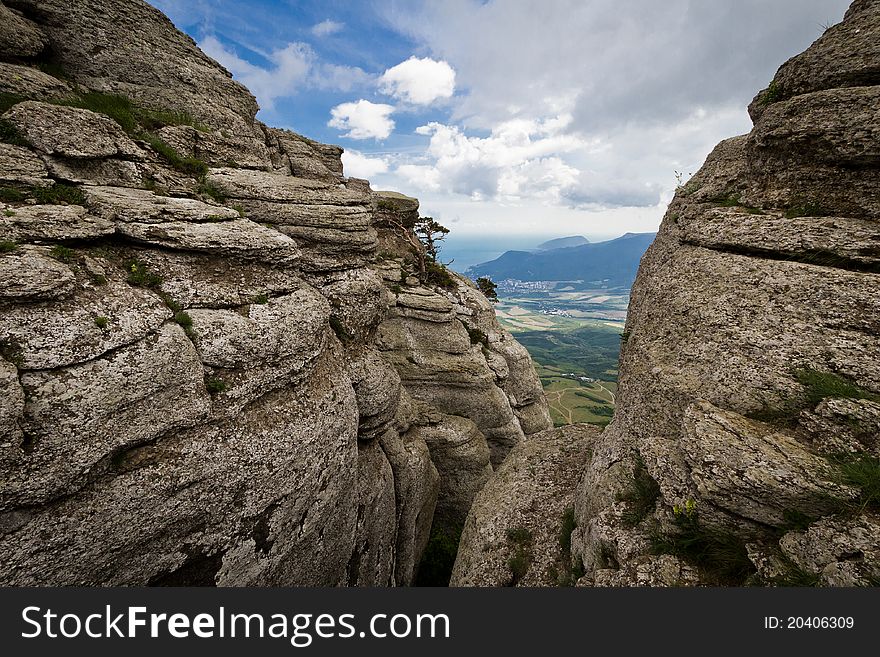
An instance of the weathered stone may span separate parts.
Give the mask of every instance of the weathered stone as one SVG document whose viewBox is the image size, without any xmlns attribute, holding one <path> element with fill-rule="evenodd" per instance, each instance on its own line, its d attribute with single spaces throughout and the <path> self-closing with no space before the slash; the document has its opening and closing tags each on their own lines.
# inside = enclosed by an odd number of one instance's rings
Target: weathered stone
<svg viewBox="0 0 880 657">
<path fill-rule="evenodd" d="M 595 571 L 593 586 L 602 587 L 619 587 L 624 586 L 655 587 L 659 586 L 666 587 L 696 586 L 702 584 L 697 571 L 677 557 L 670 555 L 644 555 L 636 558 L 626 563 L 625 567 L 621 569 L 599 569 Z"/>
<path fill-rule="evenodd" d="M 0 62 L 0 93 L 5 93 L 29 99 L 48 99 L 69 94 L 72 90 L 68 84 L 38 69 L 4 62 Z"/>
<path fill-rule="evenodd" d="M 297 375 L 309 369 L 325 348 L 329 310 L 327 303 L 321 295 L 306 285 L 292 294 L 268 300 L 266 304 L 250 304 L 240 313 L 233 310 L 189 309 L 188 314 L 192 321 L 192 335 L 201 360 L 226 387 L 215 395 L 213 412 L 216 417 L 229 417 L 239 412 L 243 406 L 272 390 L 293 381 Z"/>
<path fill-rule="evenodd" d="M 394 477 L 392 468 L 378 441 L 367 442 L 359 442 L 357 459 L 358 477 L 357 523 L 355 545 L 347 567 L 347 586 L 394 586 L 394 576 L 395 554 L 397 534 Z"/>
<path fill-rule="evenodd" d="M 650 523 L 668 523 L 670 507 L 690 501 L 698 508 L 700 523 L 746 537 L 759 573 L 772 583 L 786 568 L 769 547 L 787 515 L 833 515 L 860 493 L 838 483 L 839 475 L 819 453 L 872 451 L 876 445 L 873 402 L 843 397 L 869 397 L 880 390 L 879 307 L 876 300 L 880 205 L 877 175 L 877 35 L 880 23 L 877 0 L 855 0 L 842 24 L 832 27 L 804 53 L 788 61 L 749 108 L 756 125 L 750 134 L 719 143 L 699 172 L 676 192 L 657 238 L 644 257 L 632 293 L 621 361 L 614 422 L 604 431 L 578 490 L 576 550 L 587 570 L 585 581 L 600 581 L 606 574 L 591 553 L 602 547 L 602 531 L 636 462 L 641 462 L 660 489 L 654 508 L 638 526 L 615 528 L 611 546 L 636 545 Z M 646 546 L 618 554 L 620 574 L 604 580 L 614 585 L 631 584 L 641 564 L 649 562 Z M 853 583 L 866 571 L 834 564 L 822 584 Z M 671 581 L 646 573 L 647 583 L 668 585 Z M 843 521 L 830 516 L 811 526 Z M 746 416 L 765 417 L 772 425 L 749 420 Z"/>
<path fill-rule="evenodd" d="M 413 584 L 418 566 L 429 539 L 432 520 L 439 490 L 439 475 L 431 460 L 427 445 L 417 431 L 411 430 L 401 436 L 394 429 L 390 429 L 378 439 L 393 469 L 396 501 L 397 527 L 395 578 L 397 585 L 406 586 Z"/>
<path fill-rule="evenodd" d="M 75 283 L 75 278 L 69 267 L 47 256 L 44 250 L 22 247 L 10 253 L 0 254 L 0 301 L 33 301 L 62 298 L 72 293 Z"/>
<path fill-rule="evenodd" d="M 840 217 L 811 217 L 787 218 L 780 213 L 750 214 L 731 209 L 719 208 L 696 215 L 678 217 L 679 238 L 689 243 L 718 250 L 739 250 L 770 257 L 812 260 L 818 264 L 839 262 L 854 267 L 872 267 L 880 264 L 880 253 L 876 246 L 880 239 L 880 224 L 874 221 Z"/>
<path fill-rule="evenodd" d="M 40 241 L 89 240 L 111 235 L 116 231 L 113 222 L 102 217 L 91 214 L 83 206 L 67 205 L 35 205 L 29 206 L 0 208 L 3 213 L 0 217 L 0 240 L 19 241 Z"/>
<path fill-rule="evenodd" d="M 25 403 L 24 392 L 19 382 L 17 369 L 15 365 L 0 357 L 0 453 L 13 449 L 20 444 L 22 437 L 20 423 L 23 416 Z"/>
<path fill-rule="evenodd" d="M 216 253 L 247 260 L 253 260 L 275 264 L 291 264 L 297 260 L 300 254 L 295 242 L 288 237 L 246 219 L 236 219 L 213 223 L 197 223 L 174 221 L 159 224 L 127 223 L 120 224 L 117 229 L 120 234 L 139 242 L 176 250 Z"/>
<path fill-rule="evenodd" d="M 351 355 L 348 364 L 348 374 L 356 393 L 360 417 L 359 422 L 359 439 L 369 440 L 386 432 L 390 427 L 397 412 L 400 398 L 400 378 L 394 368 L 382 358 L 378 351 L 371 349 L 367 349 Z"/>
<path fill-rule="evenodd" d="M 172 315 L 167 307 L 152 293 L 112 280 L 108 284 L 81 289 L 63 301 L 36 303 L 16 306 L 0 314 L 0 334 L 18 346 L 22 369 L 53 369 L 92 360 L 112 350 L 138 341 L 159 328 Z"/>
<path fill-rule="evenodd" d="M 0 55 L 7 57 L 33 57 L 41 53 L 48 44 L 48 39 L 38 26 L 26 18 L 19 12 L 0 4 Z"/>
<path fill-rule="evenodd" d="M 564 515 L 573 505 L 577 481 L 589 457 L 589 450 L 598 430 L 588 425 L 572 425 L 540 433 L 514 447 L 477 496 L 467 517 L 450 583 L 455 586 L 554 586 L 560 583 L 559 578 L 570 570 L 570 555 L 566 554 L 559 542 Z M 512 571 L 514 561 L 517 572 Z"/>
<path fill-rule="evenodd" d="M 193 253 L 144 249 L 125 250 L 125 258 L 139 260 L 149 270 L 161 276 L 161 291 L 167 294 L 184 308 L 231 308 L 264 301 L 271 297 L 283 296 L 303 287 L 303 281 L 292 271 L 257 262 L 242 262 L 225 257 L 221 254 Z"/>
<path fill-rule="evenodd" d="M 157 177 L 160 166 L 156 163 L 138 162 L 116 158 L 102 159 L 81 159 L 43 156 L 50 175 L 54 178 L 70 183 L 84 185 L 139 188 L 149 184 L 145 182 Z M 189 189 L 173 186 L 175 193 L 190 193 Z"/>
<path fill-rule="evenodd" d="M 427 418 L 427 423 L 417 429 L 427 445 L 433 462 L 440 477 L 440 488 L 431 531 L 445 531 L 448 535 L 457 536 L 461 531 L 474 499 L 489 479 L 493 471 L 490 462 L 490 452 L 485 438 L 474 423 L 466 418 L 436 413 L 432 414 L 422 411 L 420 415 Z"/>
<path fill-rule="evenodd" d="M 39 27 L 53 43 L 53 54 L 68 76 L 79 85 L 89 89 L 126 96 L 145 106 L 164 111 L 172 110 L 187 112 L 222 138 L 226 135 L 235 141 L 244 139 L 256 142 L 255 149 L 264 142 L 264 134 L 253 124 L 258 105 L 252 95 L 215 61 L 202 53 L 191 38 L 176 30 L 168 19 L 158 10 L 146 3 L 127 0 L 108 0 L 99 6 L 85 0 L 17 0 L 17 5 L 39 15 Z"/>
<path fill-rule="evenodd" d="M 348 334 L 357 339 L 367 341 L 371 338 L 380 322 L 384 319 L 387 308 L 386 291 L 379 276 L 372 269 L 352 269 L 313 278 L 314 283 L 330 302 L 332 315 L 337 318 Z"/>
<path fill-rule="evenodd" d="M 0 142 L 0 183 L 5 185 L 45 187 L 53 186 L 54 182 L 48 178 L 48 173 L 45 164 L 29 149 Z"/>
<path fill-rule="evenodd" d="M 799 512 L 804 515 L 822 514 L 840 507 L 841 503 L 857 497 L 857 492 L 833 482 L 835 473 L 827 461 L 810 453 L 788 434 L 703 402 L 691 406 L 685 411 L 681 444 L 699 499 L 737 515 L 767 525 L 781 527 L 787 523 L 787 513 Z"/>
<path fill-rule="evenodd" d="M 828 398 L 824 400 L 812 411 L 803 411 L 799 417 L 799 429 L 807 433 L 815 449 L 821 454 L 834 455 L 849 453 L 868 452 L 880 457 L 880 403 L 865 399 Z"/>
<path fill-rule="evenodd" d="M 366 194 L 350 190 L 342 186 L 316 180 L 275 174 L 258 171 L 229 168 L 216 168 L 210 170 L 207 178 L 209 182 L 230 198 L 249 200 L 312 205 L 368 205 L 370 201 Z M 254 210 L 254 206 L 243 204 L 246 209 Z"/>
<path fill-rule="evenodd" d="M 880 84 L 880 24 L 874 0 L 855 0 L 851 5 L 842 22 L 827 29 L 823 35 L 804 52 L 792 58 L 781 66 L 769 88 L 759 93 L 748 108 L 753 119 L 757 120 L 765 109 L 775 102 L 801 94 L 824 89 L 870 86 Z"/>
<path fill-rule="evenodd" d="M 330 182 L 341 182 L 343 170 L 341 159 L 342 149 L 338 147 L 319 143 L 290 131 L 273 128 L 265 128 L 266 135 L 276 151 L 275 160 L 275 169 L 280 168 L 295 177 L 319 180 Z"/>
<path fill-rule="evenodd" d="M 16 126 L 37 150 L 46 154 L 74 158 L 102 158 L 118 156 L 136 159 L 144 158 L 145 154 L 125 133 L 117 123 L 106 116 L 88 110 L 33 101 L 26 101 L 16 105 L 3 116 Z"/>
<path fill-rule="evenodd" d="M 160 196 L 148 190 L 94 186 L 86 188 L 89 206 L 94 211 L 108 220 L 127 223 L 156 224 L 175 222 L 207 222 L 214 223 L 241 218 L 236 210 L 218 205 L 211 205 L 198 200 Z"/>
<path fill-rule="evenodd" d="M 212 166 L 226 166 L 265 169 L 269 168 L 269 152 L 265 144 L 257 138 L 259 133 L 255 130 L 241 136 L 228 132 L 224 135 L 222 131 L 212 132 L 190 126 L 182 125 L 165 127 L 158 131 L 160 138 L 180 153 L 188 157 L 193 157 Z"/>
<path fill-rule="evenodd" d="M 206 415 L 208 403 L 197 354 L 179 326 L 171 324 L 131 346 L 119 350 L 104 358 L 68 368 L 22 374 L 21 382 L 26 394 L 24 429 L 29 441 L 26 449 L 21 447 L 6 453 L 0 495 L 0 509 L 40 505 L 60 496 L 73 493 L 104 472 L 114 456 L 125 450 L 148 443 L 170 431 L 194 425 Z"/>
<path fill-rule="evenodd" d="M 334 363 L 339 360 L 329 354 L 309 383 L 270 393 L 229 422 L 168 433 L 164 438 L 116 453 L 111 476 L 100 478 L 73 496 L 28 513 L 16 523 L 18 527 L 0 538 L 0 580 L 6 585 L 62 583 L 88 585 L 153 584 L 263 586 L 275 583 L 330 586 L 346 583 L 346 569 L 354 547 L 357 507 L 356 410 L 353 393 Z M 180 399 L 160 403 L 163 413 L 180 407 Z"/>
<path fill-rule="evenodd" d="M 805 532 L 788 532 L 779 542 L 784 554 L 803 570 L 818 577 L 820 584 L 828 586 L 874 586 L 880 575 L 880 521 L 874 516 L 863 514 L 854 519 L 823 519 L 813 524 Z"/>
</svg>

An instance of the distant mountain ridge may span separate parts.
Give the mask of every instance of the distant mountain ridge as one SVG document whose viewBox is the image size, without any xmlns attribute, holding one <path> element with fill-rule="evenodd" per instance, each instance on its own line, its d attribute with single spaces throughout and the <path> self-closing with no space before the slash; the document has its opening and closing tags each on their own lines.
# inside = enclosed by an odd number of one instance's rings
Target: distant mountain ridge
<svg viewBox="0 0 880 657">
<path fill-rule="evenodd" d="M 533 251 L 507 251 L 495 260 L 473 266 L 466 273 L 471 277 L 487 276 L 496 281 L 515 279 L 523 281 L 604 281 L 613 286 L 628 286 L 633 283 L 641 257 L 654 239 L 656 232 L 646 233 L 628 233 L 618 238 L 602 242 L 581 244 L 574 246 Z M 560 238 L 543 244 L 567 240 L 573 238 Z"/>
<path fill-rule="evenodd" d="M 535 250 L 544 251 L 562 248 L 567 248 L 579 246 L 590 243 L 588 239 L 582 236 L 578 235 L 576 236 L 572 236 L 553 239 L 544 242 L 538 245 Z"/>
</svg>

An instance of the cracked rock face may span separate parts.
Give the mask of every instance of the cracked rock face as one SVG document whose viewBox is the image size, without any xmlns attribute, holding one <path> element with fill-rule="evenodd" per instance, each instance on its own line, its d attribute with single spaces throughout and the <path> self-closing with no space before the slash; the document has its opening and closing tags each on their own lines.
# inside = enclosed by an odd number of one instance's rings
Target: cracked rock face
<svg viewBox="0 0 880 657">
<path fill-rule="evenodd" d="M 768 88 L 750 106 L 754 130 L 718 144 L 700 171 L 675 194 L 656 240 L 644 258 L 633 290 L 621 360 L 618 402 L 614 421 L 599 439 L 577 495 L 577 547 L 589 579 L 615 585 L 671 583 L 644 570 L 654 558 L 646 544 L 631 550 L 650 531 L 676 533 L 672 509 L 690 505 L 704 531 L 725 532 L 745 544 L 769 546 L 826 585 L 865 583 L 868 570 L 843 564 L 840 556 L 830 554 L 819 563 L 805 558 L 806 545 L 822 540 L 860 543 L 846 509 L 859 508 L 866 493 L 826 456 L 846 454 L 850 462 L 877 454 L 876 400 L 880 389 L 880 321 L 878 259 L 880 204 L 877 103 L 880 74 L 880 4 L 872 0 L 856 0 L 840 25 L 832 27 L 805 52 L 783 65 Z M 636 464 L 642 463 L 660 491 L 635 527 L 615 525 L 608 519 L 627 510 L 620 497 L 632 489 Z M 595 554 L 608 544 L 618 548 L 614 572 L 596 563 Z M 686 584 L 710 581 L 697 564 L 688 564 Z M 793 519 L 809 528 L 778 541 Z M 758 576 L 774 581 L 763 569 L 768 558 L 753 557 Z M 873 552 L 865 545 L 863 561 L 874 562 Z"/>
<path fill-rule="evenodd" d="M 377 197 L 366 181 L 344 177 L 340 148 L 255 122 L 256 102 L 248 92 L 155 9 L 139 0 L 18 0 L 0 5 L 0 92 L 20 98 L 3 117 L 21 133 L 15 144 L 0 143 L 0 349 L 0 585 L 392 586 L 413 584 L 433 527 L 461 521 L 491 472 L 490 445 L 498 461 L 510 446 L 549 426 L 546 405 L 528 355 L 497 323 L 490 304 L 463 278 L 450 291 L 416 283 L 398 304 L 393 289 L 415 256 L 376 216 Z M 136 128 L 79 106 L 88 92 L 124 96 L 131 106 L 160 118 Z M 63 80 L 24 62 L 46 49 L 64 72 Z M 470 343 L 464 322 L 479 323 L 488 338 L 484 349 Z M 398 212 L 418 216 L 416 200 L 398 195 Z M 376 254 L 380 241 L 393 242 L 381 260 Z"/>
</svg>

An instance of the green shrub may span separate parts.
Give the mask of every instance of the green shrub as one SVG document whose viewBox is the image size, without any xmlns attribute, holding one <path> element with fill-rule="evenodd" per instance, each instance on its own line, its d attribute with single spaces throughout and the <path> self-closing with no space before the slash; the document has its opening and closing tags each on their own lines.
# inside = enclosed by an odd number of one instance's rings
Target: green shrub
<svg viewBox="0 0 880 657">
<path fill-rule="evenodd" d="M 174 321 L 186 330 L 190 330 L 193 325 L 193 321 L 190 315 L 183 311 L 179 311 L 173 316 Z"/>
<path fill-rule="evenodd" d="M 477 328 L 464 325 L 469 336 L 470 341 L 472 345 L 481 344 L 487 348 L 489 344 L 488 337 L 484 332 Z"/>
<path fill-rule="evenodd" d="M 516 527 L 514 528 L 509 528 L 506 533 L 507 539 L 512 548 L 512 554 L 508 561 L 508 565 L 512 576 L 508 586 L 516 586 L 525 576 L 528 572 L 532 561 L 531 546 L 533 537 L 531 531 L 523 527 Z"/>
<path fill-rule="evenodd" d="M 151 289 L 157 289 L 163 282 L 162 278 L 158 275 L 150 271 L 145 264 L 137 260 L 130 260 L 125 263 L 125 267 L 128 273 L 127 282 L 133 286 Z"/>
<path fill-rule="evenodd" d="M 18 95 L 5 92 L 0 92 L 0 114 L 4 114 L 15 105 L 27 99 Z"/>
<path fill-rule="evenodd" d="M 858 488 L 860 492 L 858 503 L 859 510 L 866 508 L 876 511 L 880 511 L 880 458 L 867 454 L 844 454 L 828 458 L 839 473 L 838 478 L 840 483 Z"/>
<path fill-rule="evenodd" d="M 432 527 L 430 538 L 419 565 L 415 582 L 415 586 L 448 586 L 457 554 L 461 530 L 440 529 Z"/>
<path fill-rule="evenodd" d="M 564 563 L 570 563 L 571 559 L 571 553 L 572 535 L 577 526 L 573 507 L 567 507 L 563 513 L 559 536 L 559 541 Z"/>
<path fill-rule="evenodd" d="M 658 483 L 651 477 L 641 456 L 637 454 L 632 474 L 632 481 L 628 488 L 617 496 L 618 501 L 626 502 L 627 508 L 622 515 L 622 522 L 629 527 L 634 527 L 642 522 L 655 508 L 661 493 Z"/>
<path fill-rule="evenodd" d="M 10 187 L 0 187 L 0 201 L 11 203 L 24 201 L 26 199 L 26 195 L 21 190 Z"/>
<path fill-rule="evenodd" d="M 776 102 L 781 99 L 781 90 L 774 78 L 771 82 L 759 101 L 759 104 L 766 105 Z"/>
<path fill-rule="evenodd" d="M 208 172 L 208 167 L 205 162 L 197 158 L 182 155 L 158 136 L 147 133 L 140 135 L 140 138 L 147 142 L 151 147 L 173 167 L 183 173 L 196 177 L 202 177 Z"/>
<path fill-rule="evenodd" d="M 32 189 L 31 194 L 40 204 L 48 204 L 61 205 L 65 204 L 76 205 L 84 205 L 86 201 L 86 197 L 82 190 L 78 187 L 61 183 L 57 183 L 50 187 L 36 187 Z"/>
<path fill-rule="evenodd" d="M 880 402 L 880 395 L 861 388 L 853 382 L 837 374 L 810 369 L 800 369 L 794 374 L 797 380 L 805 389 L 805 403 L 810 407 L 814 407 L 826 397 L 833 397 L 851 399 L 865 399 Z"/>
<path fill-rule="evenodd" d="M 832 213 L 815 202 L 809 201 L 811 202 L 804 202 L 788 208 L 785 213 L 785 217 L 791 219 L 801 217 L 824 217 Z"/>
<path fill-rule="evenodd" d="M 5 119 L 0 118 L 0 142 L 18 146 L 29 146 L 29 143 L 22 133 L 18 129 L 18 128 L 9 121 Z"/>
<path fill-rule="evenodd" d="M 216 202 L 222 204 L 226 201 L 226 197 L 221 190 L 204 178 L 204 174 L 201 175 L 203 176 L 200 180 L 199 186 L 197 192 L 202 195 L 210 197 Z M 205 172 L 207 172 L 207 167 L 205 167 Z"/>
<path fill-rule="evenodd" d="M 109 322 L 108 318 L 103 316 L 99 316 L 94 318 L 94 322 L 97 327 L 102 330 L 108 329 Z"/>
<path fill-rule="evenodd" d="M 427 262 L 423 282 L 427 284 L 432 285 L 446 289 L 456 289 L 457 285 L 454 279 L 446 268 L 442 264 L 435 262 Z"/>
<path fill-rule="evenodd" d="M 74 262 L 77 258 L 77 254 L 74 250 L 62 245 L 56 245 L 51 250 L 49 255 L 53 258 L 61 262 L 68 263 L 68 264 Z"/>
<path fill-rule="evenodd" d="M 0 253 L 10 253 L 16 251 L 19 247 L 17 243 L 13 241 L 6 240 L 2 240 L 0 243 Z"/>
<path fill-rule="evenodd" d="M 212 395 L 219 394 L 226 390 L 227 384 L 220 378 L 205 376 L 205 385 L 208 392 Z"/>
<path fill-rule="evenodd" d="M 15 216 L 16 214 L 15 210 L 9 209 L 8 208 L 4 210 L 4 216 L 9 217 Z"/>
<path fill-rule="evenodd" d="M 389 287 L 389 290 L 396 295 L 402 294 L 403 290 L 402 286 L 399 284 L 394 284 Z"/>
<path fill-rule="evenodd" d="M 256 296 L 253 303 L 263 305 L 268 303 L 269 299 L 267 294 L 263 293 Z"/>
<path fill-rule="evenodd" d="M 478 277 L 475 282 L 481 293 L 489 300 L 493 302 L 498 301 L 497 286 L 489 277 Z"/>
<path fill-rule="evenodd" d="M 677 532 L 666 534 L 655 532 L 651 537 L 651 549 L 654 554 L 670 554 L 681 558 L 700 570 L 709 583 L 717 585 L 742 585 L 755 574 L 755 568 L 750 560 L 743 540 L 730 532 L 703 526 L 700 522 L 695 503 L 688 501 L 683 508 L 674 507 Z"/>
</svg>

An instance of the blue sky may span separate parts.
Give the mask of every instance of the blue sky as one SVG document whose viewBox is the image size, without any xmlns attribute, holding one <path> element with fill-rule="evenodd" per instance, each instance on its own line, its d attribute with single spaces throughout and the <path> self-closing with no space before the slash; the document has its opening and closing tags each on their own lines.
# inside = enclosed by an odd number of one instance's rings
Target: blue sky
<svg viewBox="0 0 880 657">
<path fill-rule="evenodd" d="M 693 173 L 718 140 L 748 131 L 751 125 L 744 108 L 785 59 L 803 50 L 843 15 L 847 0 L 628 0 L 361 0 L 151 0 L 258 97 L 261 121 L 344 147 L 346 174 L 369 178 L 375 189 L 395 189 L 420 198 L 423 210 L 462 234 L 582 234 L 595 238 L 656 229 L 676 183 L 675 172 Z"/>
</svg>

